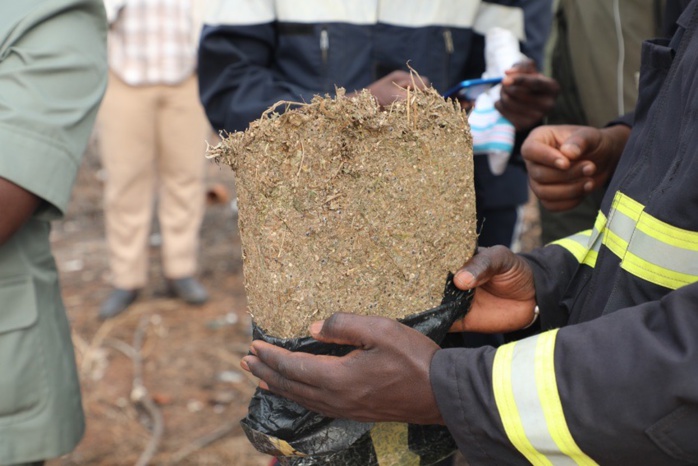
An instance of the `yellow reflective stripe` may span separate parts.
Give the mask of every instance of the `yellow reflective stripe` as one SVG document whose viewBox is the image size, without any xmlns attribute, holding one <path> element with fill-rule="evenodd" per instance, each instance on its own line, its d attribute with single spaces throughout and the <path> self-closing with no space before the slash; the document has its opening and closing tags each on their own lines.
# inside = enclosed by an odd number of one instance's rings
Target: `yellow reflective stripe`
<svg viewBox="0 0 698 466">
<path fill-rule="evenodd" d="M 640 218 L 638 222 L 637 228 L 657 240 L 665 244 L 679 248 L 698 252 L 698 233 L 682 229 L 675 227 L 655 218 L 648 214 L 644 214 Z"/>
<path fill-rule="evenodd" d="M 562 247 L 572 254 L 579 263 L 587 265 L 593 268 L 595 266 L 601 241 L 594 241 L 595 238 L 601 234 L 599 231 L 591 230 L 586 230 L 571 236 L 549 243 L 551 244 L 558 245 Z M 599 217 L 605 225 L 605 218 L 601 212 L 597 218 L 597 223 L 599 223 Z M 590 248 L 590 241 L 594 242 Z"/>
<path fill-rule="evenodd" d="M 607 219 L 601 211 L 597 216 L 593 230 L 581 232 L 551 243 L 562 247 L 572 254 L 579 264 L 595 267 L 602 243 L 621 260 L 622 269 L 639 278 L 654 284 L 672 289 L 698 282 L 698 232 L 686 230 L 673 226 L 644 212 L 644 206 L 621 192 L 616 192 Z"/>
<path fill-rule="evenodd" d="M 621 264 L 621 268 L 637 277 L 652 283 L 674 290 L 684 286 L 698 281 L 698 276 L 674 271 L 659 266 L 646 261 L 628 251 L 624 259 Z"/>
<path fill-rule="evenodd" d="M 598 256 L 598 251 L 594 250 L 589 250 L 586 254 L 584 258 L 581 262 L 581 264 L 587 265 L 593 268 L 595 267 Z"/>
<path fill-rule="evenodd" d="M 645 212 L 643 205 L 618 191 L 614 197 L 608 223 L 603 232 L 603 244 L 614 254 L 621 259 L 621 268 L 631 274 L 648 282 L 671 289 L 675 289 L 698 281 L 698 232 L 681 229 L 660 220 Z"/>
<path fill-rule="evenodd" d="M 594 461 L 581 451 L 575 442 L 567 426 L 558 392 L 554 366 L 554 352 L 557 330 L 502 346 L 496 351 L 493 367 L 493 390 L 496 404 L 507 436 L 516 449 L 530 462 L 535 465 L 554 465 L 558 466 L 577 465 L 595 465 Z"/>
<path fill-rule="evenodd" d="M 594 268 L 597 261 L 600 248 L 603 241 L 603 233 L 607 220 L 603 212 L 599 211 L 596 218 L 589 240 L 587 251 L 584 257 L 579 263 Z"/>
<path fill-rule="evenodd" d="M 569 457 L 578 465 L 595 465 L 596 463 L 581 450 L 574 440 L 566 423 L 561 401 L 559 396 L 554 365 L 554 355 L 555 343 L 558 329 L 540 334 L 536 347 L 535 364 L 535 376 L 542 407 L 550 434 L 561 453 Z"/>
<path fill-rule="evenodd" d="M 628 243 L 619 236 L 612 231 L 608 229 L 604 230 L 603 243 L 609 249 L 617 256 L 622 259 L 624 256 L 627 249 Z"/>
<path fill-rule="evenodd" d="M 607 221 L 607 219 L 603 212 L 599 211 L 595 220 L 595 222 L 593 228 L 593 232 L 592 236 L 597 237 L 594 235 L 600 234 L 604 229 L 606 225 Z"/>
<path fill-rule="evenodd" d="M 528 439 L 525 433 L 514 397 L 512 378 L 512 364 L 514 347 L 516 342 L 500 346 L 496 352 L 493 365 L 493 388 L 495 401 L 507 436 L 516 449 L 533 465 L 553 465 L 546 457 L 535 449 Z"/>
<path fill-rule="evenodd" d="M 585 244 L 582 244 L 582 242 L 577 240 L 576 235 L 574 236 L 565 238 L 555 241 L 549 244 L 557 245 L 561 246 L 573 255 L 577 261 L 581 263 L 584 259 L 587 252 L 587 248 Z M 590 229 L 588 233 L 591 233 Z"/>
<path fill-rule="evenodd" d="M 394 465 L 419 466 L 421 461 L 420 457 L 409 449 L 408 430 L 408 424 L 404 423 L 388 422 L 376 423 L 370 432 L 374 449 L 379 466 L 387 465 L 388 466 Z"/>
<path fill-rule="evenodd" d="M 619 211 L 629 217 L 635 221 L 637 221 L 642 213 L 644 209 L 643 205 L 624 194 L 619 191 L 616 193 L 611 209 Z"/>
</svg>

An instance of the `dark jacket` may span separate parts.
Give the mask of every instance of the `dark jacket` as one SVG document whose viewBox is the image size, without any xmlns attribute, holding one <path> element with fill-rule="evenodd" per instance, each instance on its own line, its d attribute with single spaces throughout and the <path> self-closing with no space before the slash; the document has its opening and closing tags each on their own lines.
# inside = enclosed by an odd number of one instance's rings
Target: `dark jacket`
<svg viewBox="0 0 698 466">
<path fill-rule="evenodd" d="M 199 51 L 199 77 L 201 98 L 213 128 L 231 131 L 242 130 L 277 101 L 310 101 L 315 94 L 334 94 L 336 85 L 350 92 L 363 88 L 392 71 L 408 69 L 408 65 L 430 79 L 436 90 L 443 91 L 463 79 L 480 76 L 484 69 L 483 36 L 479 33 L 494 25 L 507 26 L 521 38 L 524 53 L 541 63 L 552 15 L 551 0 L 482 0 L 430 1 L 379 0 L 361 3 L 369 7 L 358 7 L 356 1 L 305 0 L 301 2 L 286 0 L 255 0 L 253 9 L 251 2 L 238 0 L 220 0 L 203 32 Z M 528 196 L 526 175 L 519 159 L 515 157 L 509 170 L 503 176 L 495 177 L 490 173 L 486 161 L 476 167 L 479 209 L 516 206 L 525 202 Z"/>
<path fill-rule="evenodd" d="M 698 78 L 698 7 L 695 0 L 679 19 L 679 29 L 672 40 L 647 41 L 643 46 L 640 92 L 632 133 L 593 230 L 568 238 L 526 256 L 534 270 L 537 300 L 540 307 L 543 333 L 499 348 L 439 351 L 432 362 L 432 381 L 442 413 L 461 450 L 472 464 L 558 464 L 656 465 L 698 464 L 698 238 Z"/>
</svg>

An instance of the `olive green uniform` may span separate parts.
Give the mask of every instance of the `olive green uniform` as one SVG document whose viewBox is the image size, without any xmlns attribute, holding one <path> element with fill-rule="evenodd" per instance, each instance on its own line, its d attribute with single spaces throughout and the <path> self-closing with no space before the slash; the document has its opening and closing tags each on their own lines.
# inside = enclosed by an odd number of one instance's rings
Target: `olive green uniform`
<svg viewBox="0 0 698 466">
<path fill-rule="evenodd" d="M 0 2 L 0 176 L 38 196 L 43 202 L 30 219 L 7 241 L 0 245 L 0 465 L 30 462 L 59 456 L 72 450 L 84 433 L 84 419 L 69 326 L 59 291 L 58 275 L 49 244 L 50 221 L 60 217 L 64 212 L 106 83 L 106 21 L 101 0 L 23 0 Z M 12 205 L 0 202 L 0 221 Z"/>
</svg>

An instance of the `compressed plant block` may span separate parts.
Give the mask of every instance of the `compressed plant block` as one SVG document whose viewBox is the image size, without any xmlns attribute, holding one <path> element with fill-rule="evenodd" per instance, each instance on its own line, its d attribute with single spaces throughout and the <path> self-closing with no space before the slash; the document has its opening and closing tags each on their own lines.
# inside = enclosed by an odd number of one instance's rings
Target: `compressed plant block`
<svg viewBox="0 0 698 466">
<path fill-rule="evenodd" d="M 252 123 L 248 130 L 228 135 L 208 154 L 235 169 L 246 290 L 250 312 L 256 325 L 268 335 L 283 339 L 307 336 L 309 324 L 338 312 L 383 316 L 400 319 L 440 305 L 447 275 L 455 271 L 473 254 L 477 240 L 473 175 L 472 142 L 466 115 L 456 102 L 445 100 L 432 89 L 409 92 L 408 99 L 382 110 L 368 91 L 349 99 L 340 88 L 336 98 L 316 97 L 308 104 L 295 104 L 281 115 L 270 109 L 262 118 Z"/>
</svg>

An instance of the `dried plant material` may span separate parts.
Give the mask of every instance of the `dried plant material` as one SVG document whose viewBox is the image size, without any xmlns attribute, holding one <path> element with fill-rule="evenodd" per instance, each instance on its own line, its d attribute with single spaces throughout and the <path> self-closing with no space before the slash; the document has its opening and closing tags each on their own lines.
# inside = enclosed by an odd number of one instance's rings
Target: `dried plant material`
<svg viewBox="0 0 698 466">
<path fill-rule="evenodd" d="M 368 91 L 349 99 L 340 88 L 337 98 L 317 97 L 280 115 L 270 109 L 262 118 L 252 123 L 247 131 L 230 134 L 208 154 L 235 169 L 246 287 L 249 309 L 256 324 L 269 335 L 284 338 L 306 336 L 309 323 L 340 312 L 400 318 L 439 306 L 448 272 L 455 272 L 473 253 L 476 242 L 475 198 L 473 180 L 472 141 L 465 113 L 453 102 L 445 100 L 433 90 L 409 92 L 408 99 L 382 111 Z"/>
</svg>

